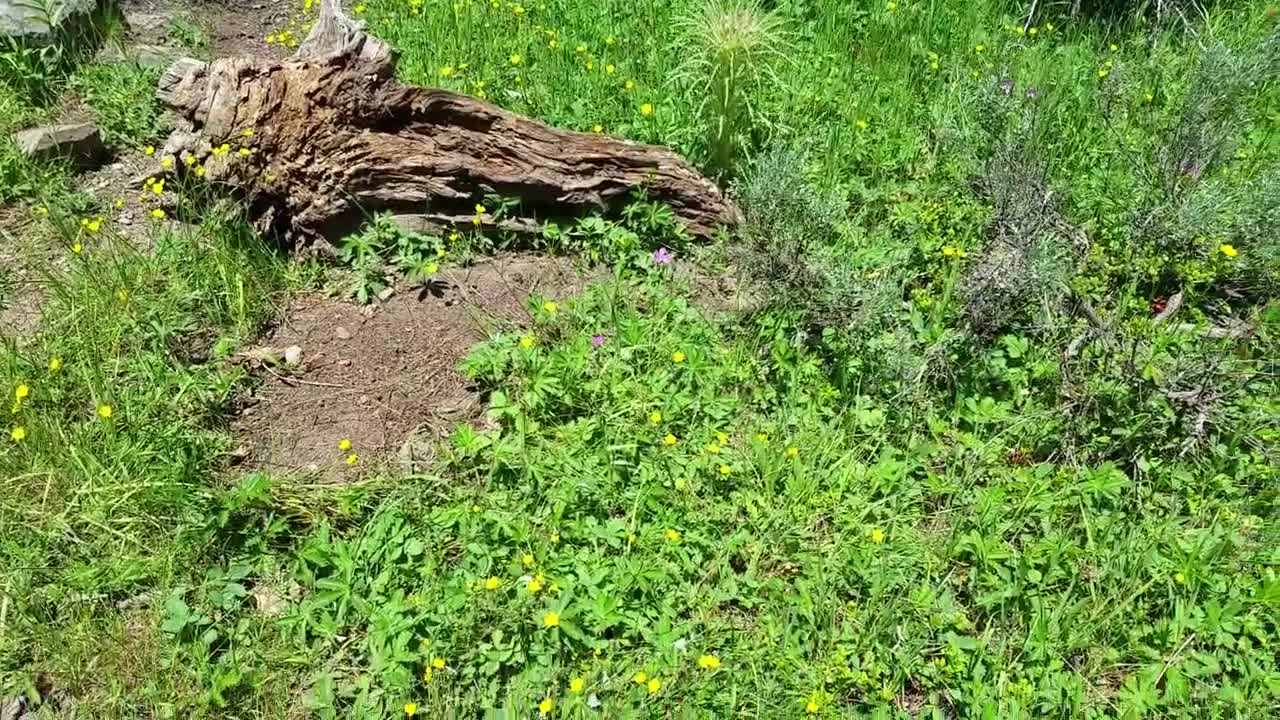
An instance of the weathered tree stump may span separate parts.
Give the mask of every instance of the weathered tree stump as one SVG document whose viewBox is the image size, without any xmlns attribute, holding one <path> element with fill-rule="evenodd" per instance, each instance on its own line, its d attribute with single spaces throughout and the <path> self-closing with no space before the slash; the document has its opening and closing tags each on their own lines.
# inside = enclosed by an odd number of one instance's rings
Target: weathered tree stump
<svg viewBox="0 0 1280 720">
<path fill-rule="evenodd" d="M 294 57 L 282 62 L 253 58 L 226 58 L 207 63 L 186 59 L 174 63 L 159 82 L 158 97 L 177 114 L 178 126 L 164 148 L 180 171 L 200 167 L 208 181 L 227 185 L 244 195 L 259 226 L 279 233 L 298 247 L 329 243 L 354 230 L 370 214 L 385 211 L 413 217 L 419 226 L 442 231 L 453 226 L 495 228 L 536 234 L 545 221 L 620 210 L 637 190 L 669 206 L 692 234 L 703 237 L 738 221 L 739 213 L 714 184 L 671 150 L 597 135 L 555 129 L 474 98 L 438 89 L 409 87 L 394 81 L 395 53 L 340 12 L 336 0 L 323 0 L 319 19 Z M 518 206 L 499 217 L 475 212 L 487 193 L 520 199 Z"/>
</svg>

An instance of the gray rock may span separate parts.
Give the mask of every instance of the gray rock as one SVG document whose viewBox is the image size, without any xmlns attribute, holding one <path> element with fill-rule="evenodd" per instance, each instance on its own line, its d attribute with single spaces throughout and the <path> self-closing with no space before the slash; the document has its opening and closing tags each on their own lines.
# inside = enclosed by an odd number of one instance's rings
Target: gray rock
<svg viewBox="0 0 1280 720">
<path fill-rule="evenodd" d="M 334 332 L 336 338 L 340 340 L 349 340 L 352 336 L 349 330 L 342 326 L 338 326 Z"/>
<path fill-rule="evenodd" d="M 284 360 L 286 367 L 293 368 L 300 366 L 302 362 L 302 349 L 296 345 L 291 345 L 284 350 Z"/>
<path fill-rule="evenodd" d="M 26 156 L 37 159 L 48 160 L 64 157 L 70 158 L 80 169 L 89 169 L 101 165 L 109 155 L 98 130 L 92 123 L 38 127 L 21 131 L 14 135 L 14 139 L 20 151 Z"/>
<path fill-rule="evenodd" d="M 395 293 L 395 288 L 390 286 L 383 289 L 377 296 L 380 301 L 386 301 L 392 297 Z"/>
<path fill-rule="evenodd" d="M 102 49 L 97 56 L 97 61 L 105 63 L 117 63 L 130 62 L 143 67 L 167 67 L 187 54 L 179 48 L 162 45 L 139 44 L 127 47 L 122 50 L 118 45 L 110 45 Z"/>
<path fill-rule="evenodd" d="M 125 21 L 128 27 L 135 32 L 148 33 L 162 33 L 166 31 L 170 20 L 169 16 L 159 13 L 148 13 L 125 11 Z"/>
<path fill-rule="evenodd" d="M 77 16 L 88 15 L 97 5 L 99 0 L 53 0 L 49 3 L 29 0 L 0 0 L 0 37 L 30 38 L 49 34 L 53 30 L 63 27 Z"/>
</svg>

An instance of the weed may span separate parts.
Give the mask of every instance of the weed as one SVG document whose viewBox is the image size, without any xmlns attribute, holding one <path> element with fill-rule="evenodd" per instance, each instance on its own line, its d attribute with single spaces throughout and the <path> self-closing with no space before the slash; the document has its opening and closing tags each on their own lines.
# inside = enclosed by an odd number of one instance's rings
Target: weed
<svg viewBox="0 0 1280 720">
<path fill-rule="evenodd" d="M 780 82 L 772 67 L 785 59 L 785 39 L 781 19 L 766 10 L 755 0 L 709 0 L 699 13 L 680 22 L 684 36 L 675 50 L 687 59 L 678 77 L 693 86 L 692 96 L 702 98 L 702 111 L 708 131 L 708 144 L 711 154 L 711 167 L 722 177 L 731 177 L 758 130 L 768 125 L 757 104 L 762 94 Z"/>
</svg>

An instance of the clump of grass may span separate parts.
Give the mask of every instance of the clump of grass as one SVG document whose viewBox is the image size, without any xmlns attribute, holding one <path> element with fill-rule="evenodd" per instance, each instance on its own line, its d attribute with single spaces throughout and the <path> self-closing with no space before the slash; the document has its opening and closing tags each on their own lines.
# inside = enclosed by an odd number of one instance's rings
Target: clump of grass
<svg viewBox="0 0 1280 720">
<path fill-rule="evenodd" d="M 139 147 L 157 138 L 164 129 L 161 109 L 154 97 L 154 90 L 162 69 L 131 64 L 95 64 L 80 67 L 70 78 L 70 86 L 87 101 L 106 142 L 116 146 Z"/>
<path fill-rule="evenodd" d="M 757 0 L 710 0 L 701 11 L 683 20 L 684 35 L 680 48 L 688 57 L 679 75 L 690 83 L 701 103 L 701 113 L 707 128 L 707 141 L 712 169 L 723 177 L 731 177 L 758 129 L 768 123 L 759 111 L 756 99 L 771 85 L 780 82 L 773 66 L 783 59 L 786 40 L 782 19 L 762 7 Z"/>
</svg>

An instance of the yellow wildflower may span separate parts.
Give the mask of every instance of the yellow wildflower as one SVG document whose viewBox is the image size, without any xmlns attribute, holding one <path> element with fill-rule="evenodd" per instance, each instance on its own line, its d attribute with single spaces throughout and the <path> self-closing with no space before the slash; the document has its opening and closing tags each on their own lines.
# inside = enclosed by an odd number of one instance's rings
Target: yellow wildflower
<svg viewBox="0 0 1280 720">
<path fill-rule="evenodd" d="M 669 542 L 675 543 L 681 541 L 681 533 L 676 530 L 672 529 L 667 529 L 665 533 L 666 537 Z"/>
<path fill-rule="evenodd" d="M 30 389 L 28 385 L 24 384 L 19 384 L 15 389 L 15 399 L 19 404 L 30 395 Z"/>
<path fill-rule="evenodd" d="M 640 110 L 641 114 L 645 116 L 652 115 L 654 110 L 651 103 L 642 103 Z"/>
<path fill-rule="evenodd" d="M 417 711 L 417 707 L 415 703 L 410 702 L 405 704 L 403 709 L 405 715 L 411 717 L 415 715 Z"/>
<path fill-rule="evenodd" d="M 769 436 L 765 433 L 761 432 L 756 434 L 755 438 L 757 442 L 767 442 Z"/>
<path fill-rule="evenodd" d="M 886 11 L 892 12 L 898 8 L 897 3 L 891 0 L 886 3 Z"/>
<path fill-rule="evenodd" d="M 713 454 L 719 453 L 721 449 L 719 445 L 713 442 L 708 444 L 705 448 L 706 452 Z"/>
<path fill-rule="evenodd" d="M 721 664 L 719 658 L 713 655 L 705 654 L 698 659 L 699 667 L 706 670 L 713 671 L 719 668 Z"/>
<path fill-rule="evenodd" d="M 647 691 L 651 694 L 655 694 L 659 692 L 662 684 L 659 678 L 655 677 L 649 680 L 647 684 Z"/>
<path fill-rule="evenodd" d="M 864 119 L 859 119 L 855 121 L 855 127 L 860 130 L 864 130 L 868 128 L 868 122 Z"/>
<path fill-rule="evenodd" d="M 129 294 L 127 290 L 123 288 L 119 288 L 116 293 L 116 296 L 119 302 L 123 304 L 127 302 L 129 298 Z"/>
<path fill-rule="evenodd" d="M 542 583 L 541 576 L 536 576 L 527 582 L 527 589 L 531 594 L 535 594 L 542 590 Z"/>
<path fill-rule="evenodd" d="M 485 589 L 490 591 L 497 590 L 501 581 L 495 576 L 491 576 L 485 580 Z"/>
<path fill-rule="evenodd" d="M 597 134 L 599 134 L 603 132 L 603 127 L 598 124 L 593 126 L 593 132 Z"/>
<path fill-rule="evenodd" d="M 355 465 L 358 461 L 358 455 L 355 453 L 350 453 L 345 460 L 348 465 Z"/>
<path fill-rule="evenodd" d="M 560 617 L 558 613 L 554 611 L 549 611 L 543 615 L 543 626 L 550 628 L 559 626 L 560 622 Z"/>
<path fill-rule="evenodd" d="M 434 673 L 433 669 L 428 667 L 423 672 L 422 678 L 424 683 L 429 683 L 433 680 Z"/>
<path fill-rule="evenodd" d="M 721 475 L 725 476 L 729 476 L 732 471 L 731 466 L 725 464 L 719 465 L 719 471 Z"/>
<path fill-rule="evenodd" d="M 1097 76 L 1100 78 L 1106 78 L 1109 74 L 1108 70 L 1104 69 L 1099 69 L 1097 72 Z"/>
<path fill-rule="evenodd" d="M 558 310 L 558 305 L 554 302 L 548 301 L 543 304 L 543 310 L 550 314 L 555 314 Z"/>
<path fill-rule="evenodd" d="M 582 677 L 575 677 L 571 679 L 569 686 L 570 691 L 576 694 L 579 694 L 583 692 L 586 683 Z"/>
<path fill-rule="evenodd" d="M 533 555 L 525 553 L 522 557 L 522 564 L 526 567 L 530 567 L 535 563 L 535 559 Z"/>
<path fill-rule="evenodd" d="M 107 404 L 100 404 L 97 409 L 97 414 L 103 419 L 110 419 L 113 414 L 113 409 L 111 405 Z"/>
<path fill-rule="evenodd" d="M 431 662 L 432 668 L 439 670 L 443 670 L 446 666 L 446 661 L 440 657 L 435 657 Z"/>
<path fill-rule="evenodd" d="M 173 161 L 171 157 L 164 157 L 161 161 L 162 168 L 166 169 L 171 169 L 173 165 Z"/>
<path fill-rule="evenodd" d="M 613 64 L 607 64 L 605 67 L 606 74 L 613 74 L 617 68 Z"/>
<path fill-rule="evenodd" d="M 663 418 L 662 414 L 658 411 L 654 410 L 649 416 L 649 422 L 654 425 L 657 425 L 661 423 Z"/>
<path fill-rule="evenodd" d="M 71 251 L 75 254 L 81 254 L 83 250 L 83 245 L 78 240 L 71 245 Z"/>
<path fill-rule="evenodd" d="M 1038 34 L 1038 30 L 1037 28 L 1033 26 L 1033 27 L 1029 28 L 1028 33 L 1030 36 L 1034 36 Z"/>
<path fill-rule="evenodd" d="M 675 351 L 672 356 L 672 361 L 677 364 L 683 363 L 686 359 L 686 354 L 680 351 Z"/>
<path fill-rule="evenodd" d="M 19 443 L 26 439 L 27 432 L 24 426 L 16 426 L 11 431 L 11 438 L 14 443 Z"/>
<path fill-rule="evenodd" d="M 243 157 L 249 157 L 252 153 L 252 149 L 245 147 L 239 148 L 239 154 Z"/>
<path fill-rule="evenodd" d="M 819 707 L 818 703 L 814 700 L 810 699 L 805 706 L 805 711 L 810 714 L 815 714 L 819 711 Z"/>
<path fill-rule="evenodd" d="M 144 151 L 146 155 L 151 156 L 155 155 L 156 149 L 154 146 L 146 146 Z"/>
<path fill-rule="evenodd" d="M 52 356 L 49 361 L 48 368 L 51 373 L 56 373 L 61 369 L 62 365 L 62 359 L 58 356 Z"/>
<path fill-rule="evenodd" d="M 664 439 L 665 445 L 669 447 L 676 445 L 678 441 L 678 438 L 672 434 L 667 434 Z"/>
<path fill-rule="evenodd" d="M 516 66 L 520 65 L 522 61 L 521 55 L 517 54 L 513 54 L 509 57 L 509 61 L 511 65 Z"/>
<path fill-rule="evenodd" d="M 1115 53 L 1119 51 L 1119 46 L 1113 43 L 1108 46 L 1110 47 L 1109 48 L 1110 52 Z"/>
<path fill-rule="evenodd" d="M 870 538 L 873 543 L 878 544 L 882 544 L 885 540 L 885 534 L 883 530 L 877 527 L 872 529 L 870 532 Z"/>
<path fill-rule="evenodd" d="M 249 138 L 253 137 L 254 133 L 253 129 L 246 129 L 242 131 L 242 137 Z"/>
<path fill-rule="evenodd" d="M 439 73 L 440 77 L 445 78 L 451 77 L 454 73 L 454 68 L 451 66 L 445 66 L 440 69 Z"/>
<path fill-rule="evenodd" d="M 721 443 L 727 444 L 730 438 L 728 434 L 722 431 L 718 431 L 716 434 L 717 440 Z"/>
<path fill-rule="evenodd" d="M 632 679 L 636 684 L 641 685 L 645 683 L 648 679 L 647 673 L 641 671 L 634 674 Z"/>
<path fill-rule="evenodd" d="M 1174 576 L 1174 581 L 1179 584 L 1184 584 L 1186 580 L 1185 575 L 1181 572 L 1177 572 Z"/>
<path fill-rule="evenodd" d="M 633 80 L 626 80 L 624 83 L 624 91 L 630 91 L 635 88 L 635 84 Z"/>
<path fill-rule="evenodd" d="M 981 44 L 979 44 L 975 46 L 975 52 L 979 54 L 985 52 L 985 45 Z"/>
<path fill-rule="evenodd" d="M 527 349 L 531 349 L 534 344 L 534 339 L 529 336 L 525 336 L 520 339 L 519 343 L 522 348 Z"/>
<path fill-rule="evenodd" d="M 786 456 L 793 459 L 798 457 L 799 453 L 799 448 L 792 446 L 787 448 L 786 452 Z"/>
<path fill-rule="evenodd" d="M 1227 244 L 1221 244 L 1219 248 L 1219 252 L 1229 258 L 1235 258 L 1238 254 L 1238 252 L 1233 245 Z"/>
<path fill-rule="evenodd" d="M 351 449 L 352 445 L 351 441 L 346 438 L 341 438 L 338 443 L 338 448 L 342 451 L 348 451 Z"/>
<path fill-rule="evenodd" d="M 550 697 L 544 699 L 539 703 L 538 708 L 539 712 L 543 715 L 549 714 L 553 708 L 554 704 Z"/>
<path fill-rule="evenodd" d="M 150 214 L 152 218 L 157 220 L 161 220 L 165 219 L 166 215 L 165 210 L 158 208 L 151 210 Z"/>
</svg>

